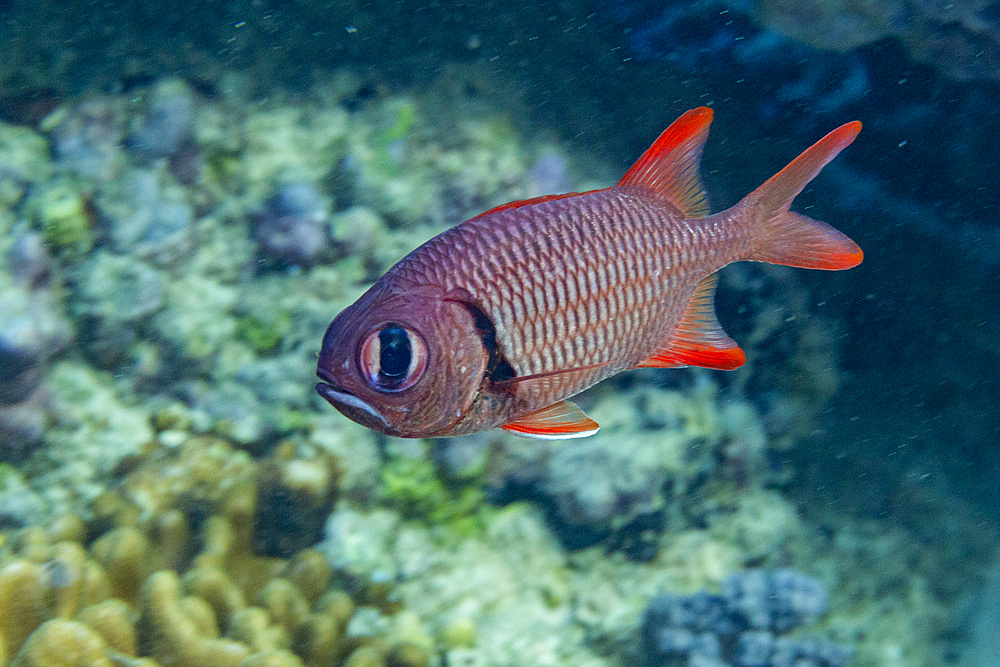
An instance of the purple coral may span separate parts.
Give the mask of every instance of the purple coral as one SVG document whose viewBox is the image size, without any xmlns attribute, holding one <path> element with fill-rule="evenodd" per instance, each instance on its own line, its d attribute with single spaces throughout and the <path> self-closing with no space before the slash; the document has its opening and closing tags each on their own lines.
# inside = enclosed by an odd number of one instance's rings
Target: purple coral
<svg viewBox="0 0 1000 667">
<path fill-rule="evenodd" d="M 40 385 L 44 376 L 45 353 L 35 336 L 35 332 L 28 322 L 23 320 L 10 322 L 3 322 L 0 331 L 0 405 L 9 405 L 22 402 L 30 397 Z"/>
<path fill-rule="evenodd" d="M 187 254 L 193 244 L 192 231 L 194 212 L 192 205 L 185 199 L 189 196 L 164 171 L 152 169 L 135 169 L 128 178 L 102 189 L 97 196 L 96 206 L 106 227 L 110 247 L 117 253 L 135 256 L 161 266 L 170 266 Z"/>
<path fill-rule="evenodd" d="M 261 256 L 277 265 L 310 265 L 317 261 L 329 248 L 330 240 L 328 232 L 329 220 L 329 204 L 312 183 L 297 181 L 281 185 L 267 201 L 262 209 L 253 216 L 253 231 Z"/>
<path fill-rule="evenodd" d="M 6 273 L 0 271 L 0 459 L 18 458 L 41 441 L 48 415 L 46 406 L 44 382 L 48 360 L 68 342 L 70 335 L 69 327 L 55 303 L 52 292 L 38 288 L 31 279 L 8 282 Z"/>
<path fill-rule="evenodd" d="M 16 281 L 32 289 L 47 286 L 51 278 L 52 264 L 52 259 L 40 235 L 32 232 L 20 236 L 11 247 L 7 257 L 9 269 L 12 276 Z"/>
<path fill-rule="evenodd" d="M 105 181 L 111 179 L 118 171 L 121 134 L 114 107 L 106 101 L 88 100 L 67 110 L 53 130 L 51 136 L 53 152 L 59 164 L 87 179 L 95 181 Z"/>
<path fill-rule="evenodd" d="M 796 571 L 784 569 L 771 572 L 752 569 L 732 574 L 722 582 L 722 595 L 713 595 L 703 591 L 687 596 L 665 594 L 653 599 L 645 614 L 642 631 L 643 652 L 647 665 L 664 666 L 697 664 L 730 665 L 737 667 L 789 667 L 801 665 L 816 667 L 841 667 L 849 662 L 852 652 L 849 647 L 819 639 L 783 636 L 790 630 L 814 622 L 827 609 L 828 593 L 817 579 Z"/>
<path fill-rule="evenodd" d="M 776 632 L 785 632 L 799 626 L 812 623 L 825 612 L 828 602 L 828 596 L 821 582 L 813 577 L 793 570 L 782 569 L 771 572 L 760 570 L 749 570 L 732 574 L 722 582 L 723 595 L 729 608 L 739 613 L 750 627 L 770 629 Z"/>
<path fill-rule="evenodd" d="M 184 82 L 173 79 L 158 82 L 148 94 L 146 108 L 138 127 L 129 138 L 128 145 L 131 150 L 143 157 L 154 159 L 173 156 L 193 141 L 194 119 L 194 99 L 192 91 Z"/>
</svg>

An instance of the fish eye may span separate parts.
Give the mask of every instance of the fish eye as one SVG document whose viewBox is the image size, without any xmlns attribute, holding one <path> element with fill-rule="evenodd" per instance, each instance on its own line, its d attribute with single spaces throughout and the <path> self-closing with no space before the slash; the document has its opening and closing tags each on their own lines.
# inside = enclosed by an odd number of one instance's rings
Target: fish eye
<svg viewBox="0 0 1000 667">
<path fill-rule="evenodd" d="M 388 322 L 369 335 L 363 343 L 359 360 L 361 369 L 371 385 L 376 389 L 389 392 L 402 391 L 414 385 L 420 378 L 426 369 L 427 360 L 426 347 L 421 337 L 414 331 L 400 324 Z"/>
</svg>

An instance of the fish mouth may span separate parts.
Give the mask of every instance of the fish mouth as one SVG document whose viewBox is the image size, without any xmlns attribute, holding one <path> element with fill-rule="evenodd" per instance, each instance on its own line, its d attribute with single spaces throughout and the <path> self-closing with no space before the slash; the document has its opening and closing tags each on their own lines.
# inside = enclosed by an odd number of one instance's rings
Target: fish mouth
<svg viewBox="0 0 1000 667">
<path fill-rule="evenodd" d="M 369 403 L 339 386 L 329 381 L 329 377 L 318 371 L 319 377 L 325 381 L 315 384 L 316 392 L 334 407 L 343 412 L 345 408 L 361 411 L 375 418 L 388 429 L 389 424 L 385 417 Z"/>
</svg>

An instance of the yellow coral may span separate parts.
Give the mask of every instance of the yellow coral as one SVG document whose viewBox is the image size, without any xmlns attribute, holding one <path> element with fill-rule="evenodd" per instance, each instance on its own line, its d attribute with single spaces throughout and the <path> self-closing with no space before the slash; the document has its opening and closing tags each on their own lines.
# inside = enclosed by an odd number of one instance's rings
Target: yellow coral
<svg viewBox="0 0 1000 667">
<path fill-rule="evenodd" d="M 94 557 L 108 573 L 114 596 L 133 603 L 138 599 L 138 594 L 143 582 L 148 574 L 150 548 L 148 539 L 135 527 L 122 527 L 106 533 L 93 543 L 91 551 Z"/>
<path fill-rule="evenodd" d="M 5 564 L 0 571 L 0 666 L 15 657 L 18 665 L 128 665 L 132 667 L 216 666 L 271 667 L 392 664 L 401 667 L 425 665 L 426 648 L 401 636 L 392 647 L 379 638 L 348 639 L 345 628 L 355 612 L 355 602 L 345 591 L 331 587 L 332 571 L 324 556 L 314 549 L 295 550 L 289 558 L 257 556 L 253 551 L 255 519 L 259 520 L 260 484 L 272 485 L 278 498 L 286 489 L 307 496 L 304 508 L 319 507 L 336 492 L 336 464 L 318 455 L 306 468 L 296 467 L 294 447 L 280 446 L 265 465 L 255 464 L 221 440 L 198 437 L 167 450 L 149 449 L 131 462 L 120 487 L 102 494 L 92 503 L 89 522 L 68 513 L 46 527 L 1 534 Z M 391 582 L 366 596 L 386 602 L 392 595 Z M 67 648 L 55 661 L 61 636 Z M 87 550 L 84 540 L 97 535 Z"/>
<path fill-rule="evenodd" d="M 183 609 L 181 603 L 180 581 L 175 572 L 161 571 L 149 576 L 142 590 L 142 607 L 139 627 L 141 651 L 153 657 L 164 667 L 235 667 L 251 653 L 247 647 L 237 642 L 205 636 L 202 632 L 205 628 L 189 616 L 191 608 Z"/>
<path fill-rule="evenodd" d="M 290 643 L 290 639 L 284 628 L 271 625 L 267 612 L 258 607 L 248 607 L 235 614 L 230 625 L 229 634 L 232 638 L 245 644 L 257 652 L 267 652 L 287 648 Z"/>
<path fill-rule="evenodd" d="M 109 599 L 82 609 L 76 616 L 76 620 L 86 625 L 100 635 L 108 646 L 114 650 L 125 655 L 132 656 L 137 655 L 137 641 L 135 628 L 131 619 L 131 612 L 127 604 L 119 600 Z"/>
<path fill-rule="evenodd" d="M 430 659 L 427 649 L 413 644 L 403 643 L 395 646 L 391 649 L 387 657 L 387 662 L 390 667 L 428 667 Z"/>
<path fill-rule="evenodd" d="M 0 572 L 0 631 L 4 645 L 4 650 L 0 652 L 10 655 L 16 654 L 30 634 L 49 617 L 50 612 L 46 597 L 48 581 L 45 569 L 41 565 L 18 559 L 4 567 Z"/>
<path fill-rule="evenodd" d="M 375 648 L 366 646 L 353 651 L 347 661 L 344 667 L 385 667 L 386 663 L 383 653 Z"/>
<path fill-rule="evenodd" d="M 240 663 L 238 667 L 302 667 L 302 663 L 295 655 L 285 651 L 272 651 L 265 653 L 261 653 L 251 656 Z"/>
<path fill-rule="evenodd" d="M 331 566 L 319 551 L 309 548 L 299 552 L 289 560 L 283 571 L 282 575 L 294 584 L 306 599 L 312 604 L 328 589 L 331 576 Z"/>
<path fill-rule="evenodd" d="M 64 618 L 71 618 L 82 608 L 100 599 L 106 591 L 97 591 L 98 599 L 91 599 L 90 595 L 94 591 L 88 590 L 86 573 L 88 569 L 87 556 L 85 551 L 78 543 L 62 542 L 54 546 L 52 558 L 45 563 L 47 575 L 47 586 L 50 592 L 51 606 L 50 614 Z"/>
<path fill-rule="evenodd" d="M 227 627 L 233 617 L 239 612 L 246 607 L 246 602 L 242 593 L 222 569 L 212 566 L 199 566 L 188 571 L 183 577 L 184 586 L 188 593 L 200 597 L 212 608 L 218 627 Z"/>
<path fill-rule="evenodd" d="M 276 577 L 270 580 L 258 596 L 257 604 L 266 610 L 272 622 L 283 627 L 292 636 L 305 621 L 309 612 L 309 605 L 299 590 L 286 579 Z"/>
<path fill-rule="evenodd" d="M 13 658 L 10 667 L 113 667 L 113 663 L 105 654 L 106 644 L 99 635 L 82 623 L 61 619 L 49 620 L 38 628 Z"/>
</svg>

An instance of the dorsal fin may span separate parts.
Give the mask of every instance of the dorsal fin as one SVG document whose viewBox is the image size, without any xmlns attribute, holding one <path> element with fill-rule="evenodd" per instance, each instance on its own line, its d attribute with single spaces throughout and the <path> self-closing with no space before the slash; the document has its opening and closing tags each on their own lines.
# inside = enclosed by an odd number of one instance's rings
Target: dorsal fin
<svg viewBox="0 0 1000 667">
<path fill-rule="evenodd" d="M 523 416 L 500 427 L 505 430 L 523 436 L 544 439 L 568 439 L 585 437 L 595 434 L 599 429 L 598 424 L 592 420 L 577 406 L 572 402 L 564 400 Z"/>
<path fill-rule="evenodd" d="M 579 196 L 586 193 L 570 192 L 572 193 L 554 194 L 546 195 L 520 200 L 509 202 L 492 208 L 477 215 L 469 220 L 474 220 L 492 214 L 511 209 L 515 209 L 521 207 L 569 197 Z"/>
<path fill-rule="evenodd" d="M 708 198 L 699 174 L 699 164 L 713 114 L 711 108 L 699 107 L 685 113 L 667 128 L 626 173 L 618 183 L 618 187 L 643 186 L 669 201 L 687 217 L 703 217 L 709 214 Z"/>
<path fill-rule="evenodd" d="M 690 301 L 667 347 L 649 359 L 635 366 L 637 368 L 655 367 L 664 368 L 692 365 L 721 370 L 732 370 L 741 366 L 745 361 L 745 354 L 723 330 L 716 317 L 714 306 L 714 293 L 718 280 L 716 275 L 712 274 L 704 279 L 697 285 Z"/>
</svg>

